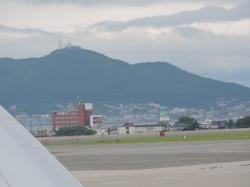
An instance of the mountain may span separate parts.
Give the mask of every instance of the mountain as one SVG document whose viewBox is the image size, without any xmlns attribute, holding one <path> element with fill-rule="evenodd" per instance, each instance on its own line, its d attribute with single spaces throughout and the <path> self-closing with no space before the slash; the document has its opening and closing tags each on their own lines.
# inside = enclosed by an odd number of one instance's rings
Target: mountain
<svg viewBox="0 0 250 187">
<path fill-rule="evenodd" d="M 5 106 L 15 105 L 20 109 L 31 112 L 49 111 L 51 107 L 60 104 L 66 104 L 71 101 L 75 101 L 80 98 L 82 100 L 97 103 L 107 103 L 111 104 L 124 103 L 148 103 L 153 102 L 163 104 L 163 105 L 188 107 L 197 106 L 210 106 L 220 99 L 228 100 L 233 99 L 240 102 L 250 100 L 250 89 L 234 83 L 227 83 L 206 78 L 187 72 L 169 63 L 157 62 L 141 63 L 132 65 L 122 61 L 110 58 L 106 56 L 93 51 L 83 49 L 79 47 L 66 47 L 68 48 L 58 49 L 43 57 L 37 58 L 18 59 L 4 58 L 0 58 L 0 103 Z"/>
</svg>

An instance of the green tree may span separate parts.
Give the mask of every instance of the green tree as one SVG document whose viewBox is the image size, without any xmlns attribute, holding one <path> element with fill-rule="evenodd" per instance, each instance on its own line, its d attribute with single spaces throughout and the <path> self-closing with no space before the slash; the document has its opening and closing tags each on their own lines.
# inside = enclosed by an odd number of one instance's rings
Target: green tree
<svg viewBox="0 0 250 187">
<path fill-rule="evenodd" d="M 237 128 L 233 120 L 231 118 L 230 120 L 226 122 L 226 124 L 227 128 L 232 129 Z"/>
<path fill-rule="evenodd" d="M 250 128 L 250 116 L 246 116 L 246 117 L 239 119 L 236 121 L 235 126 L 238 128 Z"/>
<path fill-rule="evenodd" d="M 195 119 L 191 117 L 184 116 L 180 118 L 179 117 L 178 123 L 183 123 L 187 125 L 188 127 L 183 130 L 194 130 L 199 128 L 199 123 Z"/>
<path fill-rule="evenodd" d="M 96 131 L 92 130 L 92 129 L 77 127 L 72 127 L 68 128 L 64 128 L 60 129 L 59 130 L 55 132 L 56 136 L 71 136 L 86 135 L 92 135 L 96 134 Z"/>
</svg>

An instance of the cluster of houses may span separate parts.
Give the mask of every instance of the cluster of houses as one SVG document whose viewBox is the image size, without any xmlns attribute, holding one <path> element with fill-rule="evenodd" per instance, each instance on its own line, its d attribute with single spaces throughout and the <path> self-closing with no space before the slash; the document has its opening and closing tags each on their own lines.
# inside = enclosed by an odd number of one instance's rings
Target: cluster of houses
<svg viewBox="0 0 250 187">
<path fill-rule="evenodd" d="M 172 123 L 168 122 L 160 123 L 138 124 L 130 123 L 126 123 L 122 125 L 114 125 L 113 127 L 105 128 L 104 129 L 103 125 L 99 120 L 97 124 L 93 123 L 89 128 L 90 128 L 96 131 L 96 135 L 109 135 L 114 134 L 119 135 L 140 134 L 156 134 L 161 132 L 162 131 L 182 131 L 186 129 L 187 129 L 188 125 L 184 123 Z M 35 136 L 41 137 L 44 136 L 51 136 L 55 135 L 54 130 L 53 132 L 52 126 L 35 126 L 31 127 L 25 127 Z M 202 129 L 222 129 L 226 128 L 227 121 L 225 120 L 217 121 L 213 121 L 209 120 L 202 123 L 199 123 L 199 128 Z M 101 117 L 99 116 L 98 116 L 98 120 Z"/>
<path fill-rule="evenodd" d="M 162 131 L 182 131 L 186 129 L 187 129 L 188 125 L 184 123 L 172 123 L 168 122 L 162 123 L 140 124 L 128 123 L 122 124 L 124 125 L 115 126 L 107 128 L 103 128 L 102 124 L 98 121 L 98 125 L 93 125 L 89 127 L 96 131 L 96 135 L 100 135 L 101 136 L 106 135 L 110 135 L 114 134 L 119 135 L 142 134 L 156 134 L 161 132 Z M 41 137 L 44 136 L 52 136 L 55 134 L 51 126 L 43 126 L 39 127 L 26 127 L 33 135 Z M 226 128 L 227 121 L 225 120 L 221 120 L 223 121 L 206 121 L 202 123 L 199 123 L 200 130 L 201 129 L 222 129 Z"/>
<path fill-rule="evenodd" d="M 51 125 L 43 125 L 49 123 L 50 124 L 48 115 L 44 116 L 36 116 L 35 121 L 43 122 L 40 126 L 34 124 L 34 120 L 32 121 L 25 115 L 17 115 L 16 118 L 35 136 L 53 136 L 57 130 L 60 130 L 61 128 L 74 127 L 81 127 L 90 128 L 96 131 L 96 135 L 105 135 L 116 134 L 120 135 L 133 134 L 148 134 L 159 133 L 163 131 L 180 131 L 188 129 L 189 125 L 182 122 L 171 121 L 168 114 L 167 110 L 165 108 L 161 108 L 160 112 L 159 121 L 151 123 L 143 123 L 139 124 L 137 123 L 113 124 L 105 129 L 105 125 L 108 125 L 103 123 L 103 115 L 95 115 L 93 111 L 93 103 L 78 103 L 75 108 L 73 107 L 67 111 L 59 112 L 52 112 L 51 117 Z M 226 128 L 227 121 L 223 120 L 217 121 L 207 120 L 203 122 L 199 122 L 199 129 L 219 129 Z"/>
</svg>

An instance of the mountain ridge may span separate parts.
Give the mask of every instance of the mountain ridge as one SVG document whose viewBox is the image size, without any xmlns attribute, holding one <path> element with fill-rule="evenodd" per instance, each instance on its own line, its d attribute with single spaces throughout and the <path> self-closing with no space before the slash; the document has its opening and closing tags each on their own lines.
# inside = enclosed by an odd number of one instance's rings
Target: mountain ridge
<svg viewBox="0 0 250 187">
<path fill-rule="evenodd" d="M 134 64 L 130 64 L 122 60 L 114 59 L 97 52 L 76 47 L 67 47 L 69 48 L 58 49 L 53 51 L 44 57 L 20 59 L 0 58 L 0 85 L 2 89 L 0 93 L 0 102 L 5 106 L 17 105 L 21 109 L 29 111 L 49 111 L 52 107 L 58 104 L 63 104 L 80 99 L 91 102 L 98 103 L 116 104 L 137 103 L 147 103 L 154 102 L 169 106 L 194 107 L 211 106 L 220 99 L 228 100 L 233 99 L 240 102 L 250 100 L 250 88 L 234 83 L 227 83 L 200 76 L 186 71 L 174 65 L 164 62 L 150 62 Z"/>
</svg>

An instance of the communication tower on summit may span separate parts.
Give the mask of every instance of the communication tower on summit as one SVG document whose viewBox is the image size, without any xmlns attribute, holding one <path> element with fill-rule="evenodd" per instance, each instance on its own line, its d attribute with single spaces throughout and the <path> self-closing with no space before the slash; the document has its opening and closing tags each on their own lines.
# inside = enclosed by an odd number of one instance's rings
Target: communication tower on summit
<svg viewBox="0 0 250 187">
<path fill-rule="evenodd" d="M 69 48 L 72 46 L 72 42 L 70 38 L 69 38 L 67 42 L 67 43 L 66 47 Z"/>
<path fill-rule="evenodd" d="M 63 48 L 63 42 L 60 38 L 58 45 L 58 48 L 61 49 Z"/>
<path fill-rule="evenodd" d="M 58 43 L 58 47 L 59 49 L 68 48 L 72 47 L 72 41 L 70 38 L 65 42 L 64 43 L 63 39 L 60 39 Z"/>
</svg>

